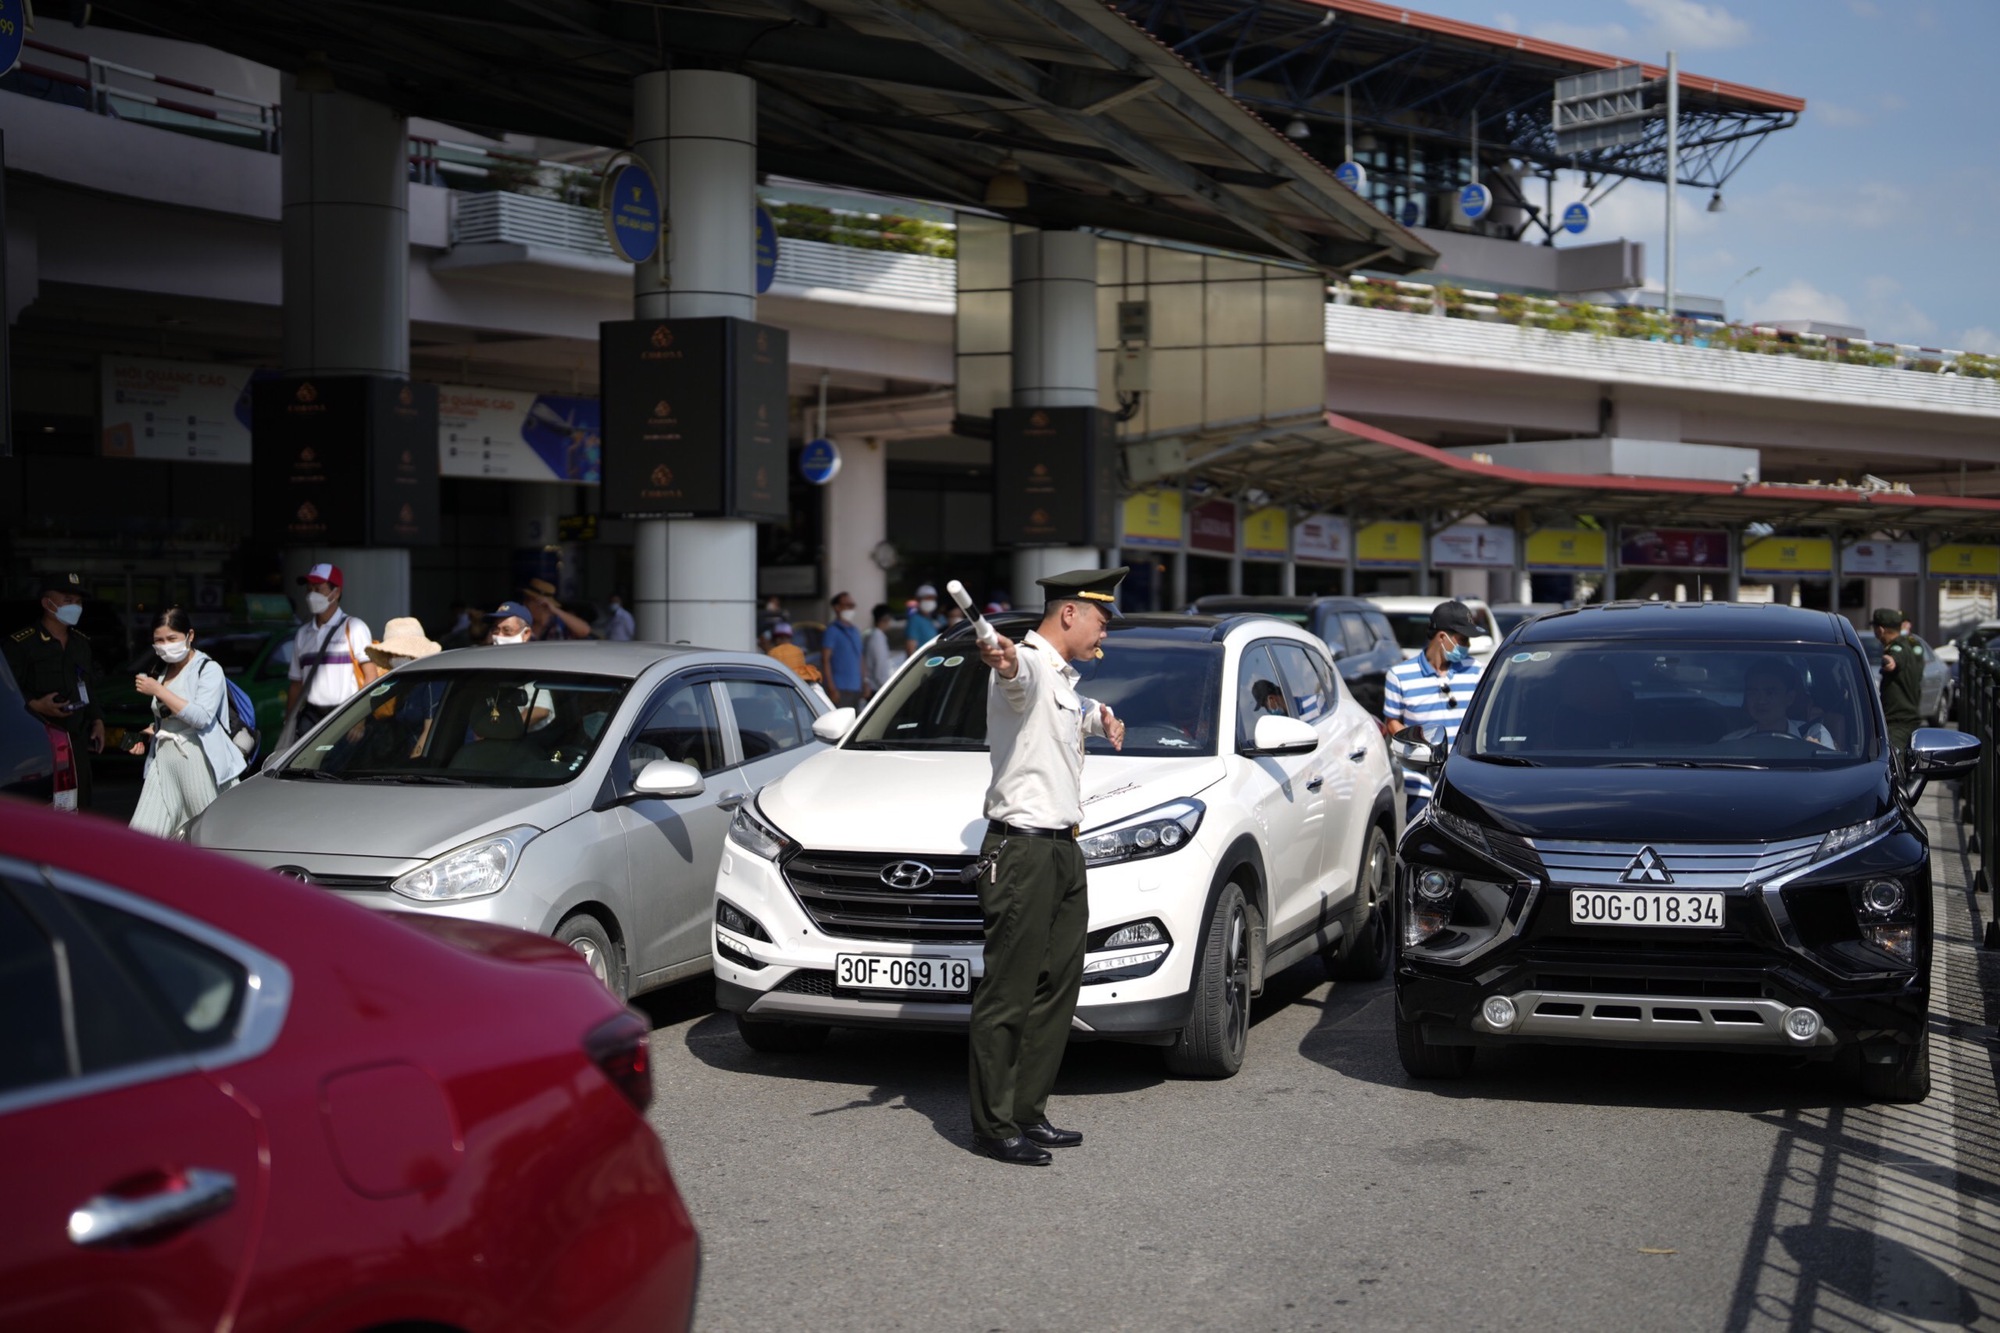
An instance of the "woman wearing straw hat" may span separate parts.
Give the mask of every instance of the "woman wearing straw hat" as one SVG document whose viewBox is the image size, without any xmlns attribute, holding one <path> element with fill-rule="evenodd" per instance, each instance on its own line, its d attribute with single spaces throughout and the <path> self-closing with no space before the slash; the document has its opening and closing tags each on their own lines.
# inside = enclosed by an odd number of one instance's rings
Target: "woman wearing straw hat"
<svg viewBox="0 0 2000 1333">
<path fill-rule="evenodd" d="M 426 637 L 420 622 L 415 617 L 389 619 L 382 639 L 367 645 L 366 654 L 386 674 L 407 663 L 439 653 L 440 645 Z M 409 753 L 414 757 L 424 752 L 446 683 L 440 678 L 420 683 L 406 691 L 394 706 L 391 715 L 412 737 Z"/>
</svg>

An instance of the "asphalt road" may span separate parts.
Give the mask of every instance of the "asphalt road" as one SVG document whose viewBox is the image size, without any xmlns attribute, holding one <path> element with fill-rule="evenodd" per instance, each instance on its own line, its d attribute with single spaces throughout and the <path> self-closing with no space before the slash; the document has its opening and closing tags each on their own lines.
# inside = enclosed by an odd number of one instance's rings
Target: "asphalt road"
<svg viewBox="0 0 2000 1333">
<path fill-rule="evenodd" d="M 658 1096 L 653 1115 L 705 1242 L 698 1325 L 708 1329 L 1663 1329 L 2000 1327 L 2000 1119 L 1995 1103 L 2000 956 L 1973 947 L 1993 900 L 1971 894 L 1955 828 L 1933 818 L 1942 949 L 1933 1032 L 1934 1094 L 1914 1108 L 1864 1105 L 1831 1068 L 1744 1057 L 1548 1050 L 1486 1054 L 1463 1083 L 1415 1084 L 1394 1055 L 1389 983 L 1332 986 L 1316 962 L 1285 973 L 1259 1003 L 1244 1071 L 1221 1083 L 1166 1079 L 1149 1049 L 1072 1045 L 1051 1110 L 1057 1123 L 1084 1129 L 1087 1141 L 1042 1170 L 993 1164 L 969 1152 L 961 1037 L 840 1032 L 812 1056 L 749 1052 L 699 983 L 651 997 Z"/>
</svg>

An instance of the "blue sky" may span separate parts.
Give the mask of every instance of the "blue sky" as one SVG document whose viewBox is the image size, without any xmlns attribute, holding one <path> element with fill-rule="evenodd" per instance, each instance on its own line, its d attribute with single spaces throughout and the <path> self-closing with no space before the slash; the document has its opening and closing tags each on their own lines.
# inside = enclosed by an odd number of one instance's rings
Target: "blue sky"
<svg viewBox="0 0 2000 1333">
<path fill-rule="evenodd" d="M 1659 64 L 1672 46 L 1684 73 L 1725 79 L 1807 99 L 1799 125 L 1770 137 L 1725 189 L 1726 212 L 1710 214 L 1707 191 L 1684 187 L 1679 199 L 1680 287 L 1726 299 L 1732 319 L 1815 318 L 1860 325 L 1874 338 L 2000 354 L 2000 136 L 1990 64 L 2000 46 L 2000 0 L 1417 0 L 1411 8 Z M 1586 241 L 1621 235 L 1645 242 L 1648 282 L 1662 280 L 1664 188 L 1633 181 L 1603 200 Z"/>
</svg>

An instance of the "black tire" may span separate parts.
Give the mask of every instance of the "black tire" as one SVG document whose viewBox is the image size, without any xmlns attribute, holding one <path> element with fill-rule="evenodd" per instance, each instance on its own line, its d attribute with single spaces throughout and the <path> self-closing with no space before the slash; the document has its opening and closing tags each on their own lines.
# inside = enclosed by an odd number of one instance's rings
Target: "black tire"
<svg viewBox="0 0 2000 1333">
<path fill-rule="evenodd" d="M 1250 923 L 1243 887 L 1233 882 L 1224 887 L 1213 912 L 1197 969 L 1190 1022 L 1163 1054 L 1168 1072 L 1184 1077 L 1225 1078 L 1239 1072 L 1247 1044 L 1250 998 Z"/>
<path fill-rule="evenodd" d="M 1914 1041 L 1903 1048 L 1897 1061 L 1885 1064 L 1862 1062 L 1859 1068 L 1860 1091 L 1871 1100 L 1904 1103 L 1922 1102 L 1930 1093 L 1929 1034 L 1926 1027 L 1919 1030 Z"/>
<path fill-rule="evenodd" d="M 809 1052 L 821 1047 L 831 1030 L 827 1025 L 752 1018 L 737 1013 L 736 1021 L 740 1038 L 753 1050 L 766 1053 L 791 1054 Z"/>
<path fill-rule="evenodd" d="M 580 912 L 564 920 L 553 935 L 557 941 L 568 945 L 577 952 L 612 993 L 622 1000 L 627 998 L 625 970 L 621 950 L 598 920 L 587 913 Z"/>
<path fill-rule="evenodd" d="M 1394 883 L 1394 853 L 1380 824 L 1370 828 L 1357 881 L 1357 919 L 1363 922 L 1350 945 L 1329 968 L 1335 981 L 1361 982 L 1379 980 L 1389 972 L 1392 954 L 1388 906 Z"/>
<path fill-rule="evenodd" d="M 1431 1043 L 1423 1037 L 1420 1023 L 1403 1019 L 1399 1012 L 1395 1020 L 1395 1031 L 1398 1054 L 1407 1073 L 1415 1079 L 1455 1079 L 1464 1077 L 1471 1069 L 1476 1052 L 1472 1046 L 1445 1046 Z"/>
</svg>

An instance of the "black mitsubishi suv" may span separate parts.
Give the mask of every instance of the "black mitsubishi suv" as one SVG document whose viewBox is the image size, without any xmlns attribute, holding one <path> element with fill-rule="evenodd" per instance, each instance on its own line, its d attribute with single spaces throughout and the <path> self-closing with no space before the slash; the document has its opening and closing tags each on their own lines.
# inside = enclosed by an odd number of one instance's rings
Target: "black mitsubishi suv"
<svg viewBox="0 0 2000 1333">
<path fill-rule="evenodd" d="M 1916 1102 L 1929 1093 L 1927 1022 L 1933 932 L 1927 832 L 1911 806 L 1924 781 L 1966 771 L 1978 756 L 1976 737 L 1941 729 L 1918 729 L 1906 755 L 1892 751 L 1869 670 L 1873 651 L 1841 616 L 1785 607 L 1726 604 L 1616 603 L 1551 614 L 1520 627 L 1492 658 L 1449 754 L 1405 731 L 1394 746 L 1405 764 L 1431 768 L 1437 795 L 1402 840 L 1396 911 L 1396 1037 L 1404 1068 L 1417 1078 L 1465 1075 L 1479 1046 L 1531 1043 L 1682 1047 L 1847 1060 L 1869 1097 Z"/>
</svg>

